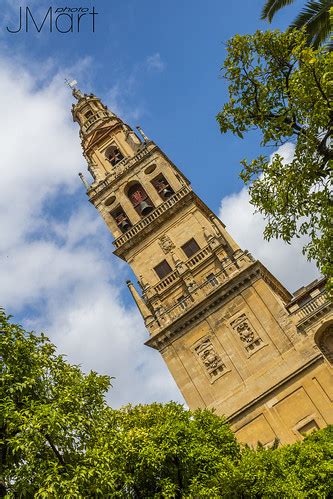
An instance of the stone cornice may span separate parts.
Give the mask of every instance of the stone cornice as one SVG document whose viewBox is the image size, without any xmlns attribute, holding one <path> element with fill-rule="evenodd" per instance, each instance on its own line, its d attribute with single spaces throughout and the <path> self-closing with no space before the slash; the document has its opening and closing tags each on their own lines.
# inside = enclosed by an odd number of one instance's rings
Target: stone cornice
<svg viewBox="0 0 333 499">
<path fill-rule="evenodd" d="M 226 303 L 239 294 L 253 283 L 262 277 L 262 275 L 266 269 L 262 266 L 260 262 L 256 261 L 230 278 L 229 280 L 224 282 L 214 291 L 210 295 L 199 301 L 186 313 L 172 323 L 167 325 L 155 334 L 145 342 L 146 345 L 156 349 L 161 350 L 169 345 L 176 339 L 185 334 L 197 322 L 201 321 L 205 315 L 209 315 L 219 308 L 224 303 Z"/>
<path fill-rule="evenodd" d="M 261 272 L 262 277 L 267 284 L 280 296 L 285 304 L 289 303 L 292 297 L 292 294 L 282 285 L 280 281 L 277 280 L 273 274 L 271 274 L 265 266 L 261 264 L 262 271 Z"/>
</svg>

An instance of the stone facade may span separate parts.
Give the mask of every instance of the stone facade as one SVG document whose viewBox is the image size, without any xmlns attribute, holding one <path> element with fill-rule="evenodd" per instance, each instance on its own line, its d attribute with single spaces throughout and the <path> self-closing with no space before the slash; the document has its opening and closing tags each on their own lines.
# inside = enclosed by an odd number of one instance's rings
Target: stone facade
<svg viewBox="0 0 333 499">
<path fill-rule="evenodd" d="M 79 123 L 83 149 L 93 181 L 91 187 L 82 176 L 90 200 L 102 216 L 114 237 L 115 254 L 129 264 L 137 277 L 140 292 L 129 282 L 129 288 L 137 304 L 149 333 L 146 344 L 160 352 L 190 408 L 208 407 L 227 417 L 240 441 L 255 445 L 258 441 L 269 447 L 277 437 L 283 443 L 289 443 L 302 438 L 302 434 L 333 422 L 333 344 L 333 322 L 332 305 L 326 297 L 323 281 L 316 281 L 293 296 L 283 286 L 262 264 L 240 248 L 227 231 L 224 225 L 193 191 L 188 180 L 163 152 L 138 129 L 141 137 L 109 110 L 93 95 L 85 95 L 74 89 L 78 102 L 72 107 L 73 119 Z"/>
</svg>

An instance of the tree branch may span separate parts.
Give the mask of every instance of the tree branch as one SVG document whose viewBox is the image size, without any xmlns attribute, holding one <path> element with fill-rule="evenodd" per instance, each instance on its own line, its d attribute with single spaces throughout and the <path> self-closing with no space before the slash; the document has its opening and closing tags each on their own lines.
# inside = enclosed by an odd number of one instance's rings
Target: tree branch
<svg viewBox="0 0 333 499">
<path fill-rule="evenodd" d="M 42 434 L 46 439 L 52 449 L 60 464 L 64 467 L 66 467 L 66 464 L 62 456 L 55 445 L 54 445 L 50 436 L 51 435 L 46 434 Z"/>
<path fill-rule="evenodd" d="M 332 109 L 331 103 L 330 101 L 324 92 L 322 88 L 319 80 L 318 80 L 316 72 L 314 67 L 311 64 L 311 69 L 316 83 L 319 91 L 321 94 L 324 100 L 326 101 L 329 108 L 330 109 Z"/>
</svg>

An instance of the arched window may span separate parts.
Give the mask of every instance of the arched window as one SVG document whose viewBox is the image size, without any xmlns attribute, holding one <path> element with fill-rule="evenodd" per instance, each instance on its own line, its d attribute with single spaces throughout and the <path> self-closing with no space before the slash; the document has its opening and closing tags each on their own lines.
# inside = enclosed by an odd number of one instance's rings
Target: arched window
<svg viewBox="0 0 333 499">
<path fill-rule="evenodd" d="M 174 194 L 173 190 L 170 186 L 168 182 L 162 174 L 160 174 L 151 181 L 153 185 L 163 200 L 167 199 Z"/>
<path fill-rule="evenodd" d="M 120 150 L 115 146 L 111 146 L 107 149 L 106 154 L 107 159 L 109 160 L 112 166 L 114 166 L 121 161 L 124 157 Z"/>
<path fill-rule="evenodd" d="M 122 232 L 125 233 L 132 225 L 124 210 L 123 210 L 121 206 L 118 206 L 115 210 L 111 212 L 111 215 L 117 224 L 117 225 Z"/>
<path fill-rule="evenodd" d="M 145 216 L 149 214 L 154 208 L 154 206 L 143 187 L 138 183 L 134 183 L 128 190 L 127 194 L 132 204 L 136 210 L 141 216 Z"/>
<path fill-rule="evenodd" d="M 323 354 L 329 362 L 333 364 L 333 324 L 329 324 L 328 326 L 323 328 L 317 335 L 316 340 L 317 345 Z"/>
</svg>

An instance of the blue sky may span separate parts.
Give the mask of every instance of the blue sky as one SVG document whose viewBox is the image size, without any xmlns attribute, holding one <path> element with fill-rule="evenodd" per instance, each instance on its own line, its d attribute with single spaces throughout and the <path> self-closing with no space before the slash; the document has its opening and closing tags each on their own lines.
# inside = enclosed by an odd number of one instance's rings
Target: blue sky
<svg viewBox="0 0 333 499">
<path fill-rule="evenodd" d="M 307 264 L 302 256 L 300 240 L 291 247 L 275 241 L 268 244 L 262 241 L 263 220 L 252 215 L 247 193 L 238 177 L 240 159 L 256 157 L 261 152 L 259 135 L 254 133 L 242 140 L 231 135 L 221 135 L 215 117 L 227 98 L 226 82 L 219 76 L 225 53 L 224 42 L 234 34 L 251 32 L 269 27 L 259 17 L 262 1 L 255 0 L 238 2 L 182 0 L 101 0 L 63 3 L 32 0 L 28 2 L 1 0 L 3 17 L 0 27 L 0 102 L 3 118 L 0 128 L 2 143 L 0 218 L 2 237 L 0 244 L 0 302 L 25 326 L 46 331 L 62 352 L 67 353 L 70 360 L 82 364 L 84 369 L 95 369 L 116 376 L 115 386 L 110 395 L 113 405 L 142 401 L 182 399 L 157 353 L 142 346 L 147 334 L 124 285 L 130 270 L 111 254 L 111 237 L 86 197 L 76 173 L 87 170 L 81 153 L 77 125 L 72 123 L 70 109 L 72 98 L 64 83 L 65 77 L 75 77 L 83 91 L 95 93 L 133 127 L 139 123 L 146 132 L 187 175 L 196 191 L 215 212 L 219 213 L 234 237 L 260 259 L 292 290 L 316 277 L 314 266 Z M 81 33 L 8 33 L 5 28 L 17 25 L 18 9 L 28 4 L 36 19 L 42 19 L 49 7 L 94 7 L 97 12 L 95 33 L 85 24 Z M 303 2 L 297 1 L 278 15 L 272 26 L 284 29 Z M 293 148 L 287 145 L 281 152 L 288 158 Z"/>
<path fill-rule="evenodd" d="M 95 33 L 91 33 L 90 23 L 82 23 L 82 33 L 61 34 L 54 32 L 6 34 L 2 37 L 11 54 L 20 53 L 40 66 L 41 77 L 45 61 L 53 61 L 54 67 L 75 67 L 78 60 L 90 58 L 91 62 L 80 78 L 79 84 L 84 91 L 93 92 L 107 101 L 116 93 L 121 111 L 134 127 L 139 121 L 147 132 L 188 175 L 197 191 L 217 212 L 221 196 L 229 193 L 242 186 L 238 176 L 240 160 L 245 157 L 255 157 L 259 150 L 257 137 L 252 137 L 242 141 L 230 134 L 221 136 L 215 118 L 227 98 L 226 85 L 219 71 L 224 59 L 224 43 L 236 33 L 250 33 L 268 27 L 268 23 L 258 20 L 263 0 L 243 0 L 239 2 L 178 0 L 124 0 L 120 2 L 112 0 L 54 2 L 36 1 L 30 2 L 17 2 L 21 6 L 29 5 L 37 20 L 41 19 L 49 6 L 92 7 L 97 11 Z M 298 2 L 279 12 L 272 26 L 284 29 L 302 2 Z M 12 24 L 8 22 L 9 27 L 17 25 L 18 7 L 13 12 Z M 149 66 L 148 60 L 155 57 L 157 64 Z"/>
</svg>

